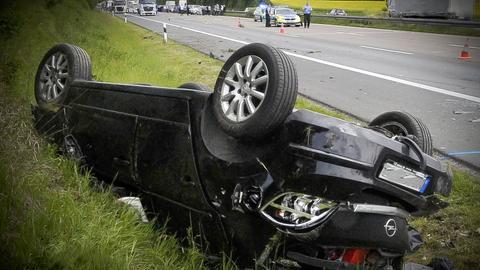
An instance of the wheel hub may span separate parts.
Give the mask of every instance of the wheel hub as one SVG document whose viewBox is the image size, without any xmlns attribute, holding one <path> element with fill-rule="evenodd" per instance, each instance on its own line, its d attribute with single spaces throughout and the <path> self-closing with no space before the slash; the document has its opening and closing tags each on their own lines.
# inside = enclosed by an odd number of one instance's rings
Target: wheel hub
<svg viewBox="0 0 480 270">
<path fill-rule="evenodd" d="M 251 83 L 247 82 L 241 87 L 241 93 L 244 97 L 248 95 L 250 92 L 250 84 Z"/>
</svg>

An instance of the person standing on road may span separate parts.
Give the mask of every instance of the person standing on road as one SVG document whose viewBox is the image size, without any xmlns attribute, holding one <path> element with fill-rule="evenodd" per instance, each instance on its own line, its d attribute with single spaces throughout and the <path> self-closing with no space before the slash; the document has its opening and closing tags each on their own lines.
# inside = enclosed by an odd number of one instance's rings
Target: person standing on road
<svg viewBox="0 0 480 270">
<path fill-rule="evenodd" d="M 306 4 L 303 9 L 304 17 L 304 28 L 309 28 L 311 19 L 311 15 L 312 9 L 308 2 L 306 2 Z"/>
<path fill-rule="evenodd" d="M 267 6 L 265 10 L 265 15 L 266 27 L 271 27 L 270 16 L 270 6 Z"/>
</svg>

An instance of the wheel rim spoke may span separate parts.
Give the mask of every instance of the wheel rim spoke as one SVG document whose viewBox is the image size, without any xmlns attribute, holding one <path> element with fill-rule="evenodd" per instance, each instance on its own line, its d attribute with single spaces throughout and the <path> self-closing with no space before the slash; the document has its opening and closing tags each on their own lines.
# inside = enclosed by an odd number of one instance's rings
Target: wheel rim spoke
<svg viewBox="0 0 480 270">
<path fill-rule="evenodd" d="M 263 66 L 263 62 L 259 62 L 252 71 L 251 73 L 251 77 L 256 77 L 261 70 Z"/>
<path fill-rule="evenodd" d="M 251 91 L 251 96 L 252 96 L 258 99 L 263 100 L 265 96 L 265 94 L 261 92 L 254 90 Z"/>
<path fill-rule="evenodd" d="M 52 55 L 51 60 L 51 67 L 55 68 L 55 63 L 56 65 L 55 59 L 55 55 Z"/>
<path fill-rule="evenodd" d="M 62 54 L 60 54 L 56 63 L 56 68 L 58 69 L 60 68 L 60 64 L 61 64 L 64 58 L 64 55 Z"/>
<path fill-rule="evenodd" d="M 66 58 L 64 58 L 65 60 L 59 65 L 59 69 L 62 70 L 68 67 L 68 62 Z"/>
<path fill-rule="evenodd" d="M 46 96 L 47 100 L 50 100 L 52 97 L 52 85 L 49 83 L 47 87 L 49 88 L 47 88 L 47 92 Z"/>
<path fill-rule="evenodd" d="M 61 90 L 65 89 L 64 88 L 64 86 L 58 79 L 56 82 L 57 88 L 59 88 Z"/>
<path fill-rule="evenodd" d="M 238 121 L 242 121 L 245 117 L 244 111 L 244 107 L 245 103 L 244 98 L 240 98 L 242 99 L 239 99 L 237 111 L 237 119 Z"/>
<path fill-rule="evenodd" d="M 68 73 L 58 73 L 58 78 L 63 79 L 68 77 Z"/>
<path fill-rule="evenodd" d="M 268 80 L 268 75 L 264 75 L 264 76 L 258 78 L 254 80 L 252 80 L 252 84 L 255 86 L 256 86 L 266 83 Z"/>
<path fill-rule="evenodd" d="M 230 104 L 230 105 L 227 111 L 226 110 L 226 115 L 230 115 L 234 113 L 235 108 L 239 100 L 237 99 L 239 98 L 234 98 Z"/>
<path fill-rule="evenodd" d="M 268 87 L 269 79 L 268 69 L 263 60 L 259 57 L 255 55 L 248 55 L 241 58 L 230 67 L 223 82 L 220 95 L 220 101 L 222 110 L 225 116 L 230 120 L 234 122 L 240 122 L 245 120 L 254 115 L 262 104 L 265 98 Z"/>
<path fill-rule="evenodd" d="M 59 94 L 59 92 L 57 90 L 57 85 L 55 84 L 54 83 L 52 89 L 53 87 L 53 98 L 56 98 Z"/>
<path fill-rule="evenodd" d="M 248 110 L 250 114 L 253 114 L 254 113 L 256 109 L 252 101 L 252 97 L 250 96 L 249 95 L 246 99 L 247 110 Z"/>
<path fill-rule="evenodd" d="M 233 87 L 238 88 L 238 84 L 240 83 L 234 81 L 232 78 L 227 78 L 229 77 L 225 78 L 224 82 Z"/>
<path fill-rule="evenodd" d="M 236 95 L 234 91 L 231 92 L 221 97 L 221 101 L 228 101 L 235 97 Z"/>
<path fill-rule="evenodd" d="M 253 58 L 250 56 L 248 56 L 245 67 L 245 74 L 247 78 L 250 78 L 251 74 L 251 71 L 253 63 Z"/>
<path fill-rule="evenodd" d="M 242 67 L 243 68 L 241 64 L 237 62 L 236 64 L 235 62 L 235 70 L 236 74 L 239 79 L 243 79 L 244 75 L 243 77 Z"/>
</svg>

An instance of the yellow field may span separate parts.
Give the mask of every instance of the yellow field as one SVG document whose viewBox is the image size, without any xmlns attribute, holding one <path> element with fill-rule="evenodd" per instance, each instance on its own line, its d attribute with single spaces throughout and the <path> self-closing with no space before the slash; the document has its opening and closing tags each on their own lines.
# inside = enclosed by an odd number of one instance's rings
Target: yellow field
<svg viewBox="0 0 480 270">
<path fill-rule="evenodd" d="M 365 15 L 376 15 L 382 13 L 382 8 L 386 7 L 385 1 L 340 1 L 318 0 L 309 0 L 310 4 L 314 9 L 319 10 L 329 10 L 335 8 L 339 8 L 343 9 L 348 13 L 362 13 Z M 303 8 L 303 7 L 307 1 L 305 0 L 275 0 L 271 1 L 276 5 L 288 5 L 288 6 L 298 10 Z M 314 13 L 319 13 L 318 11 Z"/>
</svg>

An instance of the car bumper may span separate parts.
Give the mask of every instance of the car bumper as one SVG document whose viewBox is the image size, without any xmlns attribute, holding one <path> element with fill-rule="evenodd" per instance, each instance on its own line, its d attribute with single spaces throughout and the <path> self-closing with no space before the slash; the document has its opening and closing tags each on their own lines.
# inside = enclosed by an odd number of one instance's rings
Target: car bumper
<svg viewBox="0 0 480 270">
<path fill-rule="evenodd" d="M 301 21 L 277 21 L 276 23 L 280 25 L 282 24 L 286 26 L 289 25 L 300 25 L 301 23 Z"/>
</svg>

